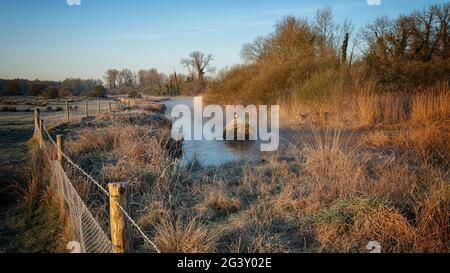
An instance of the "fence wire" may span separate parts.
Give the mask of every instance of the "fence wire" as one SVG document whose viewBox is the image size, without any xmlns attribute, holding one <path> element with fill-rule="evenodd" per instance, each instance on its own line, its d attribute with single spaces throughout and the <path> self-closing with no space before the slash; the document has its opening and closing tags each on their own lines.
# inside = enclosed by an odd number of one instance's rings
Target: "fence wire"
<svg viewBox="0 0 450 273">
<path fill-rule="evenodd" d="M 80 249 L 82 253 L 108 253 L 112 251 L 113 245 L 97 220 L 93 216 L 85 203 L 79 195 L 63 168 L 60 161 L 50 160 L 51 167 L 52 171 L 51 186 L 60 198 L 63 198 L 68 215 L 69 225 L 73 232 L 74 240 L 80 244 Z M 64 160 L 77 170 L 83 174 L 92 184 L 96 186 L 97 190 L 109 198 L 109 192 L 96 180 L 79 166 L 72 161 L 68 156 L 62 153 Z M 132 219 L 127 211 L 119 204 L 117 204 L 120 209 L 126 218 L 142 237 L 144 241 L 153 247 L 157 253 L 161 253 L 158 248 L 148 237 L 140 226 Z M 35 134 L 41 137 L 40 144 L 45 145 L 43 139 L 44 133 L 55 148 L 58 146 L 43 123 L 42 132 L 40 126 L 35 123 Z"/>
<path fill-rule="evenodd" d="M 59 161 L 51 161 L 52 176 L 51 181 L 51 186 L 57 194 L 59 196 L 63 197 L 67 209 L 69 224 L 69 228 L 73 231 L 74 240 L 80 244 L 80 249 L 82 253 L 110 253 L 112 250 L 112 244 L 108 237 L 103 230 L 95 218 L 94 218 L 74 187 L 67 176 Z"/>
</svg>

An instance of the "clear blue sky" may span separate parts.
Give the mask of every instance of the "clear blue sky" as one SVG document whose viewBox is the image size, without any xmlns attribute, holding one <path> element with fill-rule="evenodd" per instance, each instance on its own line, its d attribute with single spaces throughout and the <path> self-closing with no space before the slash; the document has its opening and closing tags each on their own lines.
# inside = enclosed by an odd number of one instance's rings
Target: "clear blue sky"
<svg viewBox="0 0 450 273">
<path fill-rule="evenodd" d="M 396 16 L 433 3 L 443 3 L 448 1 L 428 0 L 344 0 L 340 1 L 310 0 L 123 0 L 81 0 L 81 5 L 69 5 L 68 2 L 76 2 L 80 0 L 0 0 L 0 78 L 21 78 L 49 80 L 60 80 L 67 77 L 102 78 L 104 72 L 109 68 L 129 68 L 133 70 L 155 67 L 166 74 L 174 69 L 181 71 L 180 60 L 194 50 L 200 50 L 214 55 L 214 66 L 221 68 L 241 62 L 240 51 L 243 44 L 252 41 L 257 35 L 265 35 L 272 31 L 274 23 L 284 15 L 312 17 L 318 8 L 328 6 L 332 8 L 336 19 L 341 20 L 348 16 L 359 28 L 380 15 Z"/>
</svg>

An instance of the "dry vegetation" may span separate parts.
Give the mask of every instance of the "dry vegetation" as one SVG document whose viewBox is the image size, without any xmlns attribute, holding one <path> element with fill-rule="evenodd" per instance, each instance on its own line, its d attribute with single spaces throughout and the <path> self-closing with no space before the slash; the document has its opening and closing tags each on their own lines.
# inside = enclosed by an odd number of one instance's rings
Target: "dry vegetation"
<svg viewBox="0 0 450 273">
<path fill-rule="evenodd" d="M 331 128 L 326 133 L 299 135 L 295 145 L 286 149 L 294 160 L 281 160 L 275 155 L 259 163 L 236 162 L 217 168 L 204 168 L 193 162 L 184 166 L 172 159 L 164 148 L 167 137 L 158 128 L 163 120 L 156 114 L 139 111 L 135 113 L 106 115 L 75 132 L 65 144 L 66 153 L 89 172 L 93 173 L 102 183 L 126 181 L 133 187 L 133 214 L 163 252 L 364 252 L 368 241 L 379 241 L 386 252 L 448 252 L 450 240 L 449 214 L 450 208 L 450 189 L 448 167 L 449 138 L 443 138 L 444 130 L 434 131 L 444 118 L 441 114 L 421 113 L 422 117 L 434 117 L 434 123 L 427 122 L 419 129 L 410 127 L 402 122 L 389 125 L 402 128 L 385 132 L 385 128 L 372 130 L 358 147 L 347 141 L 346 136 Z M 99 205 L 99 218 L 106 207 L 86 182 L 78 180 L 74 172 L 70 178 L 77 183 L 79 191 L 87 201 Z M 141 251 L 148 251 L 152 248 L 137 240 L 135 247 Z M 424 109 L 425 105 L 417 106 L 417 101 L 413 100 L 416 107 Z M 422 137 L 417 137 L 408 130 Z"/>
<path fill-rule="evenodd" d="M 242 207 L 223 220 L 226 233 L 218 242 L 221 247 L 224 239 L 229 250 L 236 251 L 283 251 L 364 252 L 368 241 L 379 241 L 386 252 L 448 252 L 450 245 L 449 199 L 450 121 L 450 99 L 447 31 L 449 4 L 427 8 L 396 19 L 380 18 L 361 32 L 366 48 L 358 60 L 349 59 L 347 52 L 348 41 L 341 35 L 349 32 L 349 25 L 335 26 L 330 10 L 320 10 L 312 23 L 300 18 L 286 17 L 277 24 L 273 33 L 244 47 L 243 56 L 248 63 L 224 71 L 210 84 L 206 99 L 224 104 L 280 104 L 282 123 L 294 133 L 286 142 L 291 145 L 280 158 L 295 158 L 287 161 L 269 160 L 256 167 L 237 167 L 241 171 L 232 182 L 226 177 L 226 190 L 219 187 L 222 197 L 211 198 L 210 190 L 204 189 L 202 212 L 209 204 L 211 211 L 220 203 L 227 209 L 236 197 Z M 322 30 L 332 29 L 331 34 Z"/>
<path fill-rule="evenodd" d="M 87 119 L 78 124 L 61 125 L 51 130 L 52 135 L 65 134 L 64 152 L 84 169 L 105 185 L 111 182 L 129 182 L 133 190 L 132 215 L 153 239 L 163 252 L 364 252 L 368 241 L 380 241 L 385 252 L 448 252 L 450 244 L 450 190 L 448 164 L 450 147 L 448 126 L 449 114 L 444 105 L 450 100 L 444 85 L 425 95 L 418 95 L 401 102 L 408 115 L 403 112 L 400 118 L 394 113 L 400 103 L 375 96 L 365 100 L 354 100 L 367 113 L 362 120 L 354 119 L 351 127 L 364 132 L 356 140 L 342 130 L 331 127 L 318 131 L 312 126 L 308 134 L 301 133 L 291 139 L 291 145 L 258 163 L 242 162 L 230 163 L 219 168 L 204 168 L 194 161 L 184 166 L 172 158 L 166 146 L 170 124 L 161 114 L 145 111 L 146 106 L 136 106 L 129 112 L 106 114 L 97 119 Z M 70 237 L 70 227 L 60 229 L 61 220 L 57 206 L 52 203 L 47 187 L 48 173 L 35 173 L 34 177 L 42 177 L 23 188 L 24 195 L 23 210 L 29 218 L 19 217 L 12 219 L 14 225 L 24 227 L 26 221 L 44 221 L 52 232 L 37 232 L 34 228 L 27 231 L 42 234 L 29 242 L 28 248 L 43 251 L 64 251 L 62 242 Z M 75 170 L 66 165 L 66 171 L 82 197 L 93 211 L 96 218 L 107 228 L 107 201 L 94 186 Z M 31 169 L 35 172 L 48 172 L 43 156 L 34 145 Z M 136 236 L 135 248 L 141 251 L 152 251 L 151 246 L 146 245 Z M 55 237 L 60 239 L 42 247 L 41 243 Z"/>
<path fill-rule="evenodd" d="M 53 198 L 54 194 L 49 186 L 50 180 L 50 167 L 47 158 L 50 154 L 46 151 L 43 151 L 35 141 L 28 141 L 29 150 L 28 159 L 29 165 L 23 168 L 17 175 L 11 191 L 16 193 L 20 198 L 17 207 L 8 211 L 4 220 L 9 230 L 11 230 L 9 241 L 11 241 L 9 248 L 15 252 L 38 253 L 50 253 L 64 251 L 66 242 L 68 237 L 64 237 L 64 221 L 60 216 L 60 211 L 58 205 Z"/>
<path fill-rule="evenodd" d="M 335 40 L 320 32 L 321 21 L 328 16 L 326 11 L 318 14 L 316 26 L 289 16 L 281 21 L 272 35 L 244 48 L 249 63 L 224 72 L 209 85 L 208 100 L 224 103 L 263 104 L 280 103 L 285 126 L 300 130 L 278 154 L 266 158 L 260 162 L 234 162 L 215 168 L 204 168 L 194 161 L 184 165 L 172 158 L 166 147 L 169 124 L 161 115 L 146 112 L 146 108 L 123 114 L 108 114 L 99 119 L 85 122 L 76 131 L 61 127 L 53 130 L 53 134 L 65 132 L 64 151 L 85 170 L 103 183 L 126 181 L 133 186 L 133 216 L 164 252 L 365 252 L 369 241 L 380 241 L 383 252 L 450 252 L 450 179 L 449 175 L 450 145 L 450 96 L 448 79 L 448 55 L 448 44 L 443 44 L 439 35 L 432 56 L 404 48 L 396 58 L 380 54 L 383 48 L 398 48 L 392 36 L 403 33 L 401 27 L 412 28 L 421 24 L 419 13 L 383 25 L 379 20 L 368 29 L 390 26 L 390 37 L 376 41 L 361 61 L 352 64 L 346 55 L 338 53 Z M 70 175 L 84 199 L 96 209 L 100 220 L 106 206 L 87 182 L 80 180 L 75 170 Z M 450 5 L 445 5 L 439 10 L 437 6 L 430 9 L 439 18 Z M 137 239 L 135 247 L 141 251 L 152 249 Z M 409 38 L 412 48 L 420 37 L 413 31 Z M 426 86 L 417 85 L 419 75 L 428 77 Z M 27 195 L 34 199 L 35 186 L 32 182 Z M 396 82 L 391 75 L 401 74 L 401 81 Z M 375 71 L 382 73 L 375 78 L 370 75 Z M 349 130 L 357 137 L 346 136 Z M 372 36 L 366 35 L 367 41 L 371 42 Z M 405 89 L 398 87 L 406 82 Z"/>
</svg>

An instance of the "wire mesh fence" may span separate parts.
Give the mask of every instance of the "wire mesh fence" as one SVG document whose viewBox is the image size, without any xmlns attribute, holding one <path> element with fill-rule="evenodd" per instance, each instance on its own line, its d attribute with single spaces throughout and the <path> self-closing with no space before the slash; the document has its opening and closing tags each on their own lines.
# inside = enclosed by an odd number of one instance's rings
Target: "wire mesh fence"
<svg viewBox="0 0 450 273">
<path fill-rule="evenodd" d="M 35 114 L 35 129 L 34 138 L 38 141 L 38 145 L 43 149 L 53 149 L 58 151 L 59 159 L 49 158 L 52 174 L 50 184 L 56 196 L 61 204 L 65 219 L 73 237 L 73 242 L 77 244 L 81 253 L 107 253 L 113 251 L 114 247 L 113 243 L 110 239 L 108 227 L 110 222 L 106 213 L 108 202 L 117 202 L 110 198 L 109 193 L 101 183 L 96 180 L 61 151 L 61 146 L 51 136 L 47 128 L 49 124 L 52 126 L 69 121 L 75 121 L 79 118 L 82 119 L 86 113 L 73 112 L 72 118 L 63 117 L 49 118 L 49 121 L 42 119 L 42 115 L 37 112 Z M 147 243 L 158 253 L 160 252 L 158 248 L 149 238 L 142 229 L 130 216 L 129 211 L 119 204 L 115 203 L 130 226 L 134 229 L 134 234 L 140 236 L 143 241 Z M 95 192 L 96 202 L 89 202 L 85 196 L 81 196 L 79 186 L 74 184 L 74 180 L 81 180 L 90 185 Z M 119 103 L 115 107 L 108 102 L 106 110 L 110 111 L 122 109 Z M 101 103 L 97 102 L 97 113 L 105 112 L 104 108 L 101 108 Z M 72 178 L 76 172 L 80 179 L 70 179 L 69 178 L 68 172 Z M 62 164 L 62 159 L 67 164 Z M 44 136 L 48 142 L 44 142 Z"/>
<path fill-rule="evenodd" d="M 74 241 L 79 243 L 81 253 L 109 253 L 112 249 L 112 243 L 98 222 L 94 217 L 72 184 L 59 161 L 54 160 L 50 162 L 52 171 L 51 184 L 53 191 L 65 204 L 68 222 L 69 228 L 72 232 Z"/>
</svg>

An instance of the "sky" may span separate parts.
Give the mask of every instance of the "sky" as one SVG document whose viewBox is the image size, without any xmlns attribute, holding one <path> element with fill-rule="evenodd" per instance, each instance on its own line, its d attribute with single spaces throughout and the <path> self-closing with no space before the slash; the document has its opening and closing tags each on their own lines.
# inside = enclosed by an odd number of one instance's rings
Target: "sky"
<svg viewBox="0 0 450 273">
<path fill-rule="evenodd" d="M 366 25 L 379 16 L 384 15 L 394 17 L 431 4 L 448 2 L 440 0 L 244 0 L 0 0 L 0 78 L 19 78 L 49 80 L 62 80 L 69 77 L 84 78 L 102 78 L 106 70 L 112 68 L 146 69 L 154 67 L 163 72 L 184 71 L 179 61 L 195 49 L 214 56 L 213 66 L 219 69 L 242 62 L 240 52 L 243 44 L 253 41 L 255 37 L 269 34 L 277 20 L 286 15 L 292 15 L 313 18 L 317 9 L 331 6 L 336 21 L 341 21 L 348 17 L 358 28 Z"/>
</svg>

